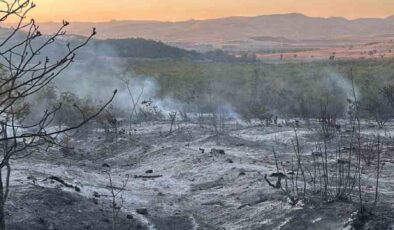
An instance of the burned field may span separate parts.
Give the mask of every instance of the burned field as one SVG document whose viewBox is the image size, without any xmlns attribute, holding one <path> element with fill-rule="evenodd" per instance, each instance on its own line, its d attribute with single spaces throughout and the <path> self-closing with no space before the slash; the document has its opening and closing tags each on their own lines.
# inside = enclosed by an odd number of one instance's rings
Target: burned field
<svg viewBox="0 0 394 230">
<path fill-rule="evenodd" d="M 142 39 L 119 39 L 97 40 L 95 26 L 87 37 L 65 34 L 70 22 L 62 21 L 54 33 L 43 34 L 35 20 L 30 20 L 29 13 L 36 6 L 31 0 L 0 1 L 0 22 L 6 25 L 9 18 L 17 20 L 14 26 L 0 29 L 0 230 L 109 229 L 115 230 L 142 229 L 172 230 L 209 229 L 394 229 L 394 223 L 394 86 L 392 42 L 354 46 L 346 41 L 346 48 L 314 50 L 303 49 L 282 57 L 282 46 L 259 59 L 259 51 L 234 53 L 221 50 L 205 53 L 173 47 L 162 42 Z"/>
<path fill-rule="evenodd" d="M 358 145 L 349 143 L 349 136 L 353 135 L 351 127 L 343 120 L 340 128 L 332 128 L 328 139 L 321 139 L 321 122 L 314 120 L 308 122 L 291 120 L 265 125 L 241 122 L 236 120 L 226 120 L 220 134 L 208 123 L 178 120 L 170 133 L 171 121 L 159 121 L 134 124 L 131 131 L 128 124 L 119 125 L 117 132 L 106 132 L 98 126 L 86 131 L 84 139 L 80 138 L 81 133 L 71 133 L 67 149 L 51 148 L 44 154 L 13 161 L 14 166 L 11 189 L 18 192 L 11 193 L 7 213 L 10 217 L 9 229 L 16 229 L 34 223 L 35 229 L 108 229 L 114 220 L 120 223 L 120 229 L 350 229 L 358 224 L 366 229 L 387 229 L 394 224 L 392 175 L 393 169 L 392 124 L 380 129 L 370 122 L 360 122 L 361 144 L 364 153 L 361 161 L 362 171 L 360 175 L 363 204 L 368 209 L 373 207 L 374 212 L 359 219 L 357 156 Z M 324 174 L 325 158 L 324 142 L 326 143 L 328 179 L 327 192 L 324 194 Z M 119 211 L 117 216 L 113 216 L 112 189 L 120 193 L 114 198 Z M 378 199 L 375 205 L 376 179 L 376 168 L 379 163 Z M 350 166 L 349 178 L 343 177 L 345 168 Z M 346 183 L 339 182 L 340 175 Z M 346 157 L 353 151 L 351 158 Z M 299 168 L 298 161 L 303 165 Z"/>
</svg>

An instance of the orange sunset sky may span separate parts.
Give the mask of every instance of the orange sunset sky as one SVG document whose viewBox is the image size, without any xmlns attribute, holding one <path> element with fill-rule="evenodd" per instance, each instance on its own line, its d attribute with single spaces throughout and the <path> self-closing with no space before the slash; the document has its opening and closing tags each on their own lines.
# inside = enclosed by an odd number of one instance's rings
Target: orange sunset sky
<svg viewBox="0 0 394 230">
<path fill-rule="evenodd" d="M 179 21 L 193 19 L 205 19 L 232 16 L 250 16 L 272 14 L 277 14 L 297 12 L 312 16 L 324 17 L 339 16 L 351 19 L 365 17 L 378 17 L 383 18 L 394 14 L 394 0 L 35 0 L 37 7 L 32 14 L 38 21 L 59 21 L 63 19 L 71 21 L 91 21 L 128 20 L 149 20 L 172 21 Z"/>
</svg>

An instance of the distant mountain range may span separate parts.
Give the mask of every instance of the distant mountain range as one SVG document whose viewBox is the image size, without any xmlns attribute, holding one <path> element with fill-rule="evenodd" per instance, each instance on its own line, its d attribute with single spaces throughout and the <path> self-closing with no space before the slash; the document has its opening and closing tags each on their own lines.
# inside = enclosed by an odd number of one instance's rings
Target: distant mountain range
<svg viewBox="0 0 394 230">
<path fill-rule="evenodd" d="M 370 18 L 351 20 L 337 17 L 333 18 L 326 18 L 308 17 L 304 15 L 295 13 L 293 14 L 273 15 L 250 17 L 234 17 L 206 20 L 194 20 L 179 22 L 135 21 L 114 21 L 97 23 L 81 22 L 72 23 L 68 30 L 68 34 L 87 35 L 91 32 L 91 27 L 96 27 L 98 32 L 97 38 L 103 39 L 114 38 L 134 38 L 138 37 L 147 39 L 160 40 L 165 42 L 206 43 L 253 40 L 260 40 L 265 38 L 276 41 L 326 39 L 342 39 L 352 37 L 389 36 L 394 35 L 394 16 L 383 19 Z M 59 23 L 40 23 L 40 27 L 43 33 L 52 33 L 59 25 Z"/>
</svg>

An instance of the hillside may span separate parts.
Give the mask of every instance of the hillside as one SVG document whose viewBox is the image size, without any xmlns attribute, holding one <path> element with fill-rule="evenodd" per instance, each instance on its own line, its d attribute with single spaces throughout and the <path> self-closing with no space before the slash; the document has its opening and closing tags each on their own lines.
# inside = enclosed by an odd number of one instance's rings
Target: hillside
<svg viewBox="0 0 394 230">
<path fill-rule="evenodd" d="M 162 42 L 140 38 L 128 38 L 126 39 L 107 39 L 103 40 L 95 39 L 91 40 L 86 46 L 78 52 L 78 58 L 82 59 L 100 56 L 110 57 L 131 58 L 176 59 L 208 60 L 228 60 L 234 58 L 221 51 L 201 53 L 194 51 L 187 50 L 166 44 Z M 59 57 L 67 51 L 67 43 L 71 44 L 72 47 L 82 43 L 86 38 L 85 36 L 75 35 L 67 35 L 56 39 L 54 44 L 45 48 L 40 54 L 41 56 Z M 44 36 L 37 39 L 33 44 L 33 46 L 38 46 L 48 39 L 48 36 Z M 0 38 L 6 37 L 10 32 L 10 30 L 0 27 Z M 25 39 L 25 33 L 19 33 L 15 38 L 19 40 Z"/>
<path fill-rule="evenodd" d="M 119 57 L 127 57 L 150 58 L 190 58 L 194 59 L 200 56 L 197 52 L 185 50 L 167 45 L 161 42 L 157 42 L 152 40 L 147 40 L 139 38 L 136 39 L 131 38 L 127 39 L 120 39 L 98 40 L 93 41 L 88 47 L 95 51 L 96 55 L 102 56 Z"/>
<path fill-rule="evenodd" d="M 163 42 L 139 38 L 129 38 L 125 39 L 116 39 L 98 40 L 96 39 L 89 43 L 86 48 L 82 50 L 80 54 L 82 57 L 91 56 L 119 57 L 122 58 L 141 58 L 164 59 L 180 59 L 199 60 L 222 61 L 228 61 L 241 60 L 221 51 L 197 52 L 192 50 L 188 50 L 163 43 Z"/>
</svg>

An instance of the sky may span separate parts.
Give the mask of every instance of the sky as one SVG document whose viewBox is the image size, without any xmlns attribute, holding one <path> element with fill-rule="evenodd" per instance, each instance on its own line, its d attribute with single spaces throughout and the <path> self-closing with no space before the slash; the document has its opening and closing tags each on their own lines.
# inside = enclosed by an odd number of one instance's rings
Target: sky
<svg viewBox="0 0 394 230">
<path fill-rule="evenodd" d="M 70 21 L 87 21 L 91 22 L 115 20 L 148 20 L 171 21 L 180 21 L 194 19 L 207 19 L 234 16 L 250 16 L 276 14 L 291 13 L 302 13 L 308 16 L 327 17 L 344 17 L 350 19 L 370 17 L 374 17 L 383 18 L 389 16 L 394 15 L 394 0 L 110 0 L 34 0 L 37 6 L 31 15 L 38 21 L 60 21 L 64 19 Z"/>
</svg>

